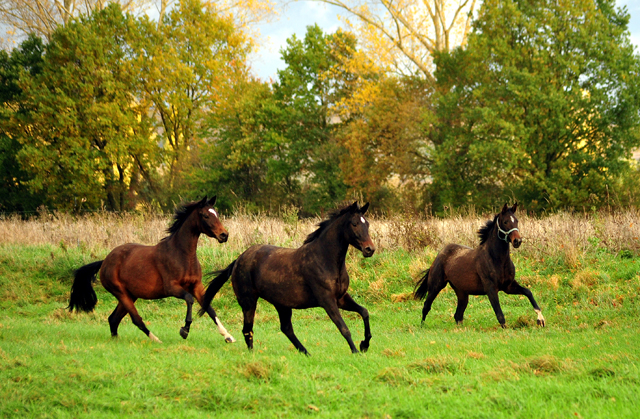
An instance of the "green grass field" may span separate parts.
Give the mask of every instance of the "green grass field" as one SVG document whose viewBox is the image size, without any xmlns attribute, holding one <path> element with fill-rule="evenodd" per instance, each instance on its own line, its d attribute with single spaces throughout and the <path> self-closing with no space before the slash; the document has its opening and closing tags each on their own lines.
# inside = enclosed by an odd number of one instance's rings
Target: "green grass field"
<svg viewBox="0 0 640 419">
<path fill-rule="evenodd" d="M 640 259 L 630 252 L 611 252 L 604 249 L 569 261 L 561 254 L 545 259 L 514 251 L 518 279 L 532 290 L 547 320 L 546 329 L 535 326 L 535 314 L 525 297 L 500 295 L 508 329 L 500 329 L 486 297 L 472 297 L 462 327 L 454 325 L 455 295 L 449 288 L 438 297 L 424 325 L 420 326 L 421 303 L 406 298 L 419 271 L 432 263 L 435 249 L 410 252 L 401 249 L 381 251 L 368 260 L 352 250 L 348 257 L 352 296 L 370 310 L 373 339 L 368 353 L 355 356 L 326 314 L 319 309 L 294 312 L 293 325 L 298 336 L 311 353 L 311 358 L 298 354 L 280 330 L 275 309 L 263 301 L 259 302 L 255 328 L 255 351 L 248 352 L 241 336 L 242 316 L 228 283 L 212 305 L 238 342 L 226 345 L 209 318 L 196 318 L 186 342 L 178 335 L 185 316 L 185 303 L 175 299 L 136 302 L 145 323 L 165 343 L 153 344 L 126 318 L 121 325 L 119 339 L 111 340 L 107 318 L 115 306 L 115 298 L 96 285 L 99 301 L 93 314 L 70 314 L 65 311 L 71 282 L 70 270 L 105 256 L 108 250 L 48 245 L 27 246 L 0 244 L 0 417 L 241 417 L 297 417 L 398 418 L 441 417 L 462 418 L 533 417 L 638 417 L 640 413 L 640 331 L 638 303 Z M 205 271 L 223 267 L 238 255 L 220 246 L 205 246 L 198 251 Z M 355 314 L 343 313 L 356 341 L 363 339 L 362 320 Z"/>
</svg>

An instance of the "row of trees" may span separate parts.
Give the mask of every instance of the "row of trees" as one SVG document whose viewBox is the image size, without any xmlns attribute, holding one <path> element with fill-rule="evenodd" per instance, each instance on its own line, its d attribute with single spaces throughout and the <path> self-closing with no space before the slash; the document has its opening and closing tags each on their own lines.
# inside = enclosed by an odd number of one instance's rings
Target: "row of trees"
<svg viewBox="0 0 640 419">
<path fill-rule="evenodd" d="M 286 65 L 273 83 L 253 78 L 246 60 L 254 44 L 250 33 L 232 15 L 199 0 L 181 0 L 158 22 L 124 13 L 117 3 L 59 25 L 46 40 L 34 35 L 10 53 L 0 52 L 0 130 L 0 210 L 30 210 L 40 205 L 70 210 L 96 209 L 127 210 L 146 204 L 164 210 L 180 200 L 217 192 L 224 210 L 236 205 L 273 211 L 290 204 L 307 213 L 319 213 L 354 195 L 373 202 L 378 208 L 444 211 L 447 207 L 469 205 L 484 208 L 515 198 L 533 211 L 639 204 L 638 169 L 630 157 L 631 150 L 640 146 L 640 61 L 629 41 L 627 12 L 616 8 L 613 0 L 552 1 L 484 0 L 472 27 L 468 21 L 476 2 L 463 1 L 450 10 L 451 19 L 444 19 L 444 0 L 434 1 L 434 36 L 421 32 L 415 20 L 391 12 L 399 30 L 390 33 L 388 23 L 371 18 L 371 10 L 334 1 L 362 20 L 357 29 L 326 34 L 316 26 L 309 27 L 304 38 L 291 37 L 281 52 Z M 398 5 L 382 3 L 388 12 Z"/>
</svg>

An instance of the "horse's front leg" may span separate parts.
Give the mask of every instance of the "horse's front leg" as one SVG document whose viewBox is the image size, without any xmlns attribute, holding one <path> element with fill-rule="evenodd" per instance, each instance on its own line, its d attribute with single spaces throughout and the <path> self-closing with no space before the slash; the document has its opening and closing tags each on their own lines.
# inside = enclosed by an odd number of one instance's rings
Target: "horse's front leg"
<svg viewBox="0 0 640 419">
<path fill-rule="evenodd" d="M 369 343 L 372 337 L 370 329 L 369 318 L 369 314 L 367 309 L 360 305 L 356 303 L 347 292 L 342 298 L 338 300 L 338 307 L 341 309 L 353 312 L 356 312 L 361 315 L 364 325 L 364 340 L 360 344 L 360 351 L 364 352 L 368 351 Z"/>
<path fill-rule="evenodd" d="M 544 327 L 546 324 L 545 319 L 541 312 L 541 310 L 529 289 L 522 286 L 514 280 L 508 285 L 504 291 L 509 294 L 521 295 L 525 295 L 529 300 L 533 307 L 538 317 L 537 322 L 538 325 Z"/>
<path fill-rule="evenodd" d="M 348 343 L 353 354 L 354 353 L 359 353 L 352 339 L 351 334 L 339 311 L 337 300 L 329 297 L 323 301 L 320 298 L 320 303 L 339 330 Z"/>
<path fill-rule="evenodd" d="M 506 328 L 505 323 L 505 318 L 500 305 L 498 295 L 498 288 L 494 282 L 490 281 L 483 281 L 484 285 L 484 289 L 487 295 L 498 320 L 502 328 Z"/>
<path fill-rule="evenodd" d="M 220 334 L 224 337 L 227 343 L 232 343 L 236 341 L 229 333 L 223 325 L 217 316 L 214 309 L 210 305 L 206 311 L 207 313 L 212 319 L 216 325 Z M 194 295 L 199 304 L 203 307 L 204 299 L 204 294 L 205 292 L 204 287 L 200 281 L 194 287 Z"/>
<path fill-rule="evenodd" d="M 180 329 L 180 334 L 183 339 L 187 338 L 190 330 L 190 326 L 192 322 L 192 309 L 194 298 L 189 292 L 185 292 L 184 299 L 187 305 L 187 311 L 185 321 L 185 326 Z"/>
</svg>

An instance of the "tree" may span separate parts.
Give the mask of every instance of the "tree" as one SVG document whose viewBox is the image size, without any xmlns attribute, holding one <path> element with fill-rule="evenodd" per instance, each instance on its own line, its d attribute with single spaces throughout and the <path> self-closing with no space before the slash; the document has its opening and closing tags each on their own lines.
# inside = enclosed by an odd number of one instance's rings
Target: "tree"
<svg viewBox="0 0 640 419">
<path fill-rule="evenodd" d="M 440 98 L 430 134 L 434 146 L 429 158 L 433 182 L 430 192 L 435 206 L 473 204 L 487 208 L 512 197 L 525 202 L 528 209 L 538 211 L 558 208 L 603 206 L 607 201 L 607 194 L 627 169 L 630 150 L 639 144 L 633 130 L 639 124 L 640 94 L 639 60 L 629 40 L 627 11 L 616 9 L 614 0 L 585 0 L 570 2 L 515 0 L 504 1 L 488 0 L 483 3 L 467 48 L 441 54 L 437 60 L 438 88 L 445 93 Z"/>
<path fill-rule="evenodd" d="M 119 3 L 124 11 L 132 11 L 150 2 L 152 0 L 121 0 L 117 1 L 109 0 L 0 0 L 0 23 L 12 28 L 17 32 L 27 35 L 32 33 L 48 40 L 58 26 L 67 24 L 73 18 L 89 15 L 93 12 L 101 10 L 109 4 L 114 2 Z"/>
<path fill-rule="evenodd" d="M 211 137 L 202 168 L 198 173 L 199 185 L 204 188 L 229 188 L 239 200 L 246 200 L 260 208 L 275 210 L 281 205 L 296 205 L 308 213 L 316 213 L 333 206 L 345 197 L 346 189 L 339 167 L 342 149 L 335 135 L 342 124 L 336 107 L 349 89 L 348 77 L 336 77 L 336 67 L 356 44 L 353 36 L 341 31 L 327 35 L 315 24 L 307 28 L 304 39 L 293 37 L 287 40 L 287 47 L 281 51 L 287 67 L 278 72 L 278 81 L 271 85 L 253 80 L 241 84 L 226 109 L 210 114 L 208 131 Z"/>
<path fill-rule="evenodd" d="M 475 7 L 476 0 L 425 0 L 418 2 L 407 0 L 394 1 L 386 0 L 369 1 L 365 0 L 316 0 L 342 8 L 357 20 L 355 24 L 347 19 L 347 23 L 359 32 L 359 42 L 375 60 L 407 76 L 419 74 L 434 84 L 433 71 L 433 55 L 437 52 L 448 51 L 459 45 L 465 45 Z"/>
<path fill-rule="evenodd" d="M 0 211 L 31 211 L 47 200 L 45 196 L 34 195 L 28 188 L 26 184 L 30 178 L 28 174 L 20 165 L 17 157 L 23 146 L 5 130 L 14 114 L 27 111 L 22 107 L 22 90 L 19 86 L 20 75 L 22 71 L 32 76 L 39 74 L 42 68 L 44 45 L 41 39 L 36 36 L 32 35 L 10 54 L 4 51 L 0 51 L 0 97 L 2 105 L 0 109 Z"/>
<path fill-rule="evenodd" d="M 139 82 L 143 91 L 143 100 L 150 104 L 158 122 L 156 128 L 161 136 L 164 159 L 167 169 L 163 189 L 168 192 L 163 201 L 167 203 L 184 189 L 183 175 L 199 158 L 199 150 L 204 140 L 199 134 L 205 115 L 218 109 L 229 98 L 234 97 L 234 87 L 237 82 L 246 78 L 246 55 L 249 50 L 249 45 L 242 32 L 236 30 L 232 20 L 219 14 L 211 4 L 195 0 L 181 0 L 166 16 L 162 25 L 157 26 L 147 19 L 140 19 L 140 35 L 131 46 L 136 53 L 135 64 Z"/>
<path fill-rule="evenodd" d="M 406 208 L 417 208 L 419 204 L 414 202 L 422 183 L 425 179 L 418 166 L 419 147 L 424 143 L 424 135 L 422 125 L 424 110 L 428 108 L 431 93 L 424 80 L 416 78 L 379 77 L 374 83 L 367 96 L 369 100 L 351 117 L 339 134 L 340 142 L 346 151 L 341 156 L 341 167 L 344 180 L 352 193 L 359 193 L 368 201 L 375 202 L 377 208 L 397 204 L 399 199 Z M 405 199 L 404 194 L 411 195 Z"/>
<path fill-rule="evenodd" d="M 127 61 L 133 55 L 128 42 L 133 27 L 130 16 L 124 15 L 118 5 L 111 5 L 89 17 L 71 20 L 67 25 L 56 30 L 47 46 L 40 72 L 32 76 L 23 72 L 19 84 L 24 94 L 22 104 L 24 111 L 13 114 L 10 135 L 21 143 L 22 147 L 18 155 L 19 164 L 30 176 L 28 184 L 32 191 L 46 194 L 49 202 L 62 209 L 97 208 L 103 201 L 110 210 L 122 210 L 126 208 L 128 199 L 137 192 L 130 188 L 135 185 L 140 172 L 149 172 L 156 164 L 157 149 L 146 107 L 136 100 L 136 79 Z"/>
</svg>

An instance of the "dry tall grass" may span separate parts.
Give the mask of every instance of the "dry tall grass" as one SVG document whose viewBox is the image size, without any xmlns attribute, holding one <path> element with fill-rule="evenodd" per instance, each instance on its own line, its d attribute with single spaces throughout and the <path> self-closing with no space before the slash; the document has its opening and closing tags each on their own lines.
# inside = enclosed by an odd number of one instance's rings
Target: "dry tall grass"
<svg viewBox="0 0 640 419">
<path fill-rule="evenodd" d="M 131 242 L 155 244 L 166 235 L 165 231 L 171 220 L 170 216 L 99 213 L 79 217 L 60 213 L 48 213 L 25 221 L 17 217 L 0 218 L 0 244 L 42 245 L 51 244 L 72 247 L 80 246 L 99 249 L 110 249 L 120 244 Z M 575 214 L 561 213 L 539 218 L 520 214 L 520 231 L 524 238 L 522 247 L 518 250 L 523 256 L 541 258 L 552 256 L 562 256 L 567 264 L 574 264 L 587 253 L 602 247 L 614 252 L 626 251 L 637 255 L 640 251 L 640 211 L 631 209 L 625 212 L 588 214 Z M 402 248 L 409 251 L 425 249 L 439 250 L 444 244 L 454 242 L 469 246 L 478 245 L 477 230 L 489 219 L 489 215 L 456 216 L 445 219 L 432 218 L 420 219 L 400 215 L 392 218 L 370 217 L 370 233 L 379 250 L 392 250 Z M 289 247 L 297 247 L 301 245 L 305 237 L 315 229 L 320 219 L 286 220 L 270 217 L 243 214 L 223 219 L 223 223 L 230 232 L 229 242 L 225 246 L 225 251 L 238 253 L 255 243 L 266 243 Z M 218 245 L 212 240 L 201 240 L 202 246 L 213 246 Z"/>
</svg>

